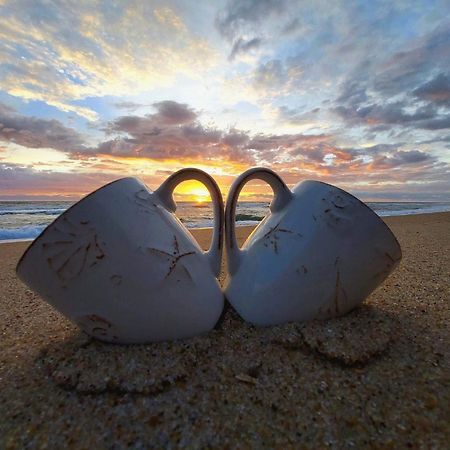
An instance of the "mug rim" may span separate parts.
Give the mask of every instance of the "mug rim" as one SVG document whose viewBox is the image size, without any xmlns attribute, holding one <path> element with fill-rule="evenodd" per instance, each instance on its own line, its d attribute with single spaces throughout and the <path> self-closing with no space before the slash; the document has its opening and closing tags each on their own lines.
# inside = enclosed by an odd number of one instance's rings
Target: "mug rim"
<svg viewBox="0 0 450 450">
<path fill-rule="evenodd" d="M 403 252 L 400 244 L 397 238 L 394 233 L 384 220 L 369 206 L 363 201 L 354 195 L 343 189 L 337 186 L 318 180 L 304 180 L 299 183 L 299 185 L 305 182 L 309 182 L 321 184 L 332 188 L 345 194 L 349 196 L 355 200 L 360 204 L 366 208 L 371 214 L 373 216 L 380 222 L 384 225 L 385 229 L 391 234 L 400 252 L 401 260 L 403 257 Z"/>
<path fill-rule="evenodd" d="M 17 264 L 15 269 L 15 273 L 18 274 L 19 268 L 23 263 L 25 258 L 29 252 L 44 236 L 49 229 L 58 221 L 62 218 L 69 214 L 71 210 L 82 203 L 89 198 L 112 185 L 121 181 L 136 179 L 135 177 L 124 177 L 112 181 L 96 189 L 83 197 L 76 202 L 67 209 L 41 231 L 36 238 L 33 239 L 31 243 L 26 249 L 19 260 Z"/>
</svg>

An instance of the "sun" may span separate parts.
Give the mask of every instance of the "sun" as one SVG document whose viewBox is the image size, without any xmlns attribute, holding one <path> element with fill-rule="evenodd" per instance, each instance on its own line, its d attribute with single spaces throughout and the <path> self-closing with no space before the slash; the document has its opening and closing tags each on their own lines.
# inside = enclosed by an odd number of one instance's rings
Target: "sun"
<svg viewBox="0 0 450 450">
<path fill-rule="evenodd" d="M 206 187 L 197 181 L 191 180 L 193 181 L 187 181 L 182 183 L 177 187 L 176 192 L 182 195 L 186 201 L 194 202 L 200 204 L 210 201 L 210 196 L 209 192 Z"/>
<path fill-rule="evenodd" d="M 210 197 L 209 193 L 207 189 L 195 188 L 197 189 L 193 189 L 188 193 L 192 196 L 193 200 L 197 203 L 204 203 L 208 201 Z"/>
</svg>

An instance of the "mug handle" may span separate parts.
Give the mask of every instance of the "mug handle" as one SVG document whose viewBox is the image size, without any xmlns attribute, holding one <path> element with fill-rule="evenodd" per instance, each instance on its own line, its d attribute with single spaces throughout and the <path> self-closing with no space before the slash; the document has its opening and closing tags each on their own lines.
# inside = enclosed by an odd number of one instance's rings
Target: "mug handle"
<svg viewBox="0 0 450 450">
<path fill-rule="evenodd" d="M 242 259 L 244 251 L 240 249 L 237 243 L 235 231 L 235 214 L 238 197 L 244 185 L 249 181 L 253 179 L 259 179 L 268 183 L 271 187 L 274 193 L 274 197 L 269 207 L 271 212 L 277 212 L 286 206 L 292 198 L 293 194 L 281 178 L 273 171 L 269 169 L 256 167 L 248 170 L 241 174 L 233 183 L 228 194 L 225 211 L 225 222 L 228 268 L 229 273 L 232 274 L 236 272 Z"/>
<path fill-rule="evenodd" d="M 216 277 L 220 274 L 223 245 L 224 211 L 224 205 L 222 195 L 218 186 L 214 179 L 208 174 L 200 169 L 192 168 L 184 168 L 174 173 L 167 178 L 155 192 L 163 204 L 169 211 L 175 213 L 177 206 L 173 196 L 173 192 L 179 183 L 189 180 L 196 180 L 205 185 L 209 192 L 213 202 L 214 218 L 214 226 L 211 244 L 208 250 L 204 253 L 208 260 L 211 268 Z"/>
</svg>

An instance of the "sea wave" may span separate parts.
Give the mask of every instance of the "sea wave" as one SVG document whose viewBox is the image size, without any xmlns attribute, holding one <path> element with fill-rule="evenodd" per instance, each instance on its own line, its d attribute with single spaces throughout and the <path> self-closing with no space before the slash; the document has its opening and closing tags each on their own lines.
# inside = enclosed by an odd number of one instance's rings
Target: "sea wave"
<svg viewBox="0 0 450 450">
<path fill-rule="evenodd" d="M 261 221 L 264 217 L 265 216 L 250 214 L 237 214 L 235 219 L 237 222 L 250 221 L 257 221 L 257 222 Z"/>
<path fill-rule="evenodd" d="M 193 222 L 189 222 L 183 221 L 183 223 L 186 227 L 190 229 L 203 228 L 212 228 L 214 224 L 212 220 L 208 220 L 210 221 Z M 236 226 L 255 226 L 259 224 L 261 220 L 243 220 L 238 222 Z"/>
<path fill-rule="evenodd" d="M 382 217 L 391 216 L 396 216 L 411 215 L 432 213 L 445 212 L 450 211 L 450 203 L 440 203 L 432 204 L 434 203 L 411 204 L 392 205 L 379 205 L 372 203 L 368 203 L 371 208 L 376 212 L 376 214 Z"/>
<path fill-rule="evenodd" d="M 0 208 L 0 216 L 3 215 L 35 215 L 39 214 L 48 215 L 54 216 L 52 215 L 59 215 L 64 212 L 67 208 L 56 208 L 52 209 L 7 209 L 1 210 Z"/>
<path fill-rule="evenodd" d="M 191 222 L 184 220 L 183 223 L 187 228 L 211 228 L 215 225 L 214 224 L 213 220 L 209 220 L 201 221 Z"/>
<path fill-rule="evenodd" d="M 25 239 L 33 239 L 39 235 L 45 228 L 45 225 L 40 225 L 38 226 L 26 226 L 15 228 L 0 228 L 0 241 L 6 240 Z"/>
</svg>

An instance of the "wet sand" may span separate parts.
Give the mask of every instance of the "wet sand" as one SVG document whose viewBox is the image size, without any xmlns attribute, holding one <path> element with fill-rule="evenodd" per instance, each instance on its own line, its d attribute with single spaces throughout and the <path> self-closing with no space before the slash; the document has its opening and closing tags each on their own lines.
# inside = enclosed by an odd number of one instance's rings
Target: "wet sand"
<svg viewBox="0 0 450 450">
<path fill-rule="evenodd" d="M 15 264 L 29 243 L 0 244 L 0 381 L 0 448 L 119 448 L 178 447 L 355 448 L 448 448 L 450 431 L 450 212 L 385 219 L 403 246 L 403 260 L 399 268 L 359 309 L 340 319 L 306 324 L 291 324 L 270 328 L 256 328 L 245 323 L 229 307 L 217 331 L 187 341 L 137 346 L 115 346 L 92 341 L 24 286 L 14 275 Z M 209 229 L 194 232 L 202 246 L 208 246 Z M 241 242 L 252 229 L 239 227 L 238 235 Z"/>
</svg>

